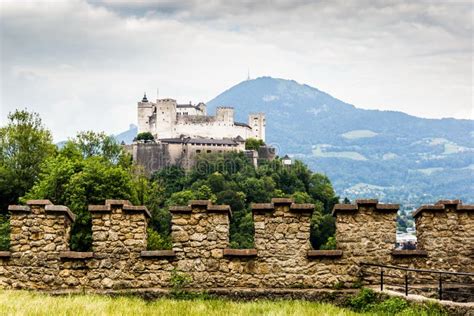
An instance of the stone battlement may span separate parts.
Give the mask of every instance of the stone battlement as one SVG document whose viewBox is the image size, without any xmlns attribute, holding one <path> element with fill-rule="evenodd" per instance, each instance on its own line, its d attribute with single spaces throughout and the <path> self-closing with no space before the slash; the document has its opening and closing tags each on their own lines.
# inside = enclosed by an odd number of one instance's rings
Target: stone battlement
<svg viewBox="0 0 474 316">
<path fill-rule="evenodd" d="M 442 201 L 430 206 L 423 206 L 415 213 L 419 249 L 412 251 L 395 250 L 397 204 L 382 204 L 375 200 L 357 200 L 355 204 L 337 204 L 332 212 L 336 219 L 337 250 L 313 250 L 310 244 L 310 222 L 314 204 L 295 204 L 291 199 L 277 198 L 268 203 L 252 204 L 255 233 L 255 249 L 229 249 L 229 229 L 232 212 L 228 205 L 214 205 L 206 200 L 192 200 L 189 205 L 169 207 L 172 217 L 172 250 L 147 251 L 147 229 L 150 214 L 146 207 L 133 205 L 127 200 L 107 200 L 104 205 L 89 205 L 92 218 L 92 252 L 74 252 L 69 249 L 70 228 L 76 217 L 67 207 L 54 205 L 48 200 L 29 201 L 23 206 L 10 206 L 11 218 L 11 246 L 9 251 L 0 252 L 0 288 L 42 289 L 49 290 L 168 288 L 173 270 L 190 275 L 192 288 L 330 288 L 342 282 L 348 286 L 358 282 L 366 272 L 361 264 L 365 262 L 409 266 L 416 268 L 474 272 L 474 205 L 464 205 L 459 201 Z"/>
</svg>

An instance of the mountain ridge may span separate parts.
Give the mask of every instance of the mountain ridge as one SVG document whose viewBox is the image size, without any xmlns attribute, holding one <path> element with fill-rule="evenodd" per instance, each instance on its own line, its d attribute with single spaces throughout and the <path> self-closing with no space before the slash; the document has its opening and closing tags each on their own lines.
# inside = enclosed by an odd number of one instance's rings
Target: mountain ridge
<svg viewBox="0 0 474 316">
<path fill-rule="evenodd" d="M 252 112 L 265 112 L 267 119 L 267 143 L 276 147 L 282 155 L 287 154 L 304 161 L 313 171 L 326 173 L 330 178 L 338 194 L 352 199 L 364 196 L 377 197 L 384 201 L 415 203 L 428 203 L 440 198 L 460 198 L 468 202 L 474 201 L 474 180 L 474 121 L 467 119 L 443 118 L 438 119 L 417 117 L 400 111 L 368 109 L 362 109 L 340 100 L 321 90 L 292 80 L 268 77 L 262 77 L 243 81 L 221 93 L 207 103 L 209 113 L 213 113 L 217 106 L 226 105 L 235 107 L 235 117 L 237 121 L 247 122 L 247 115 Z"/>
</svg>

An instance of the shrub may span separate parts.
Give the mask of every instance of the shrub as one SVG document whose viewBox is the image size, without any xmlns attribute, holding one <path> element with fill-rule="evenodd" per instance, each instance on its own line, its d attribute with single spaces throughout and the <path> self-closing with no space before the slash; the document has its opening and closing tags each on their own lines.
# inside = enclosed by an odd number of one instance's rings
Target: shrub
<svg viewBox="0 0 474 316">
<path fill-rule="evenodd" d="M 136 137 L 135 140 L 140 141 L 152 141 L 154 140 L 154 136 L 149 132 L 141 132 L 143 133 L 139 133 Z"/>
<path fill-rule="evenodd" d="M 10 244 L 10 227 L 8 218 L 4 215 L 0 215 L 0 250 L 9 250 Z"/>
<path fill-rule="evenodd" d="M 322 250 L 335 250 L 336 248 L 336 241 L 335 237 L 329 237 L 326 243 L 319 248 Z"/>
<path fill-rule="evenodd" d="M 377 301 L 377 294 L 372 290 L 365 288 L 363 288 L 356 296 L 352 297 L 349 301 L 349 307 L 354 310 L 360 312 L 362 312 L 370 310 Z"/>
<path fill-rule="evenodd" d="M 396 297 L 392 297 L 379 303 L 371 308 L 371 311 L 374 311 L 378 313 L 388 314 L 390 315 L 399 313 L 403 311 L 409 307 L 409 304 L 404 300 L 400 298 Z"/>
<path fill-rule="evenodd" d="M 176 269 L 176 268 L 172 270 L 170 281 L 171 289 L 171 295 L 176 298 L 187 298 L 187 293 L 185 289 L 191 282 L 191 277 L 188 275 L 184 273 L 179 273 Z"/>
<path fill-rule="evenodd" d="M 164 237 L 160 234 L 154 230 L 148 227 L 147 232 L 148 237 L 147 244 L 147 249 L 150 250 L 157 250 L 170 249 L 172 248 L 172 244 L 170 236 L 166 236 Z"/>
<path fill-rule="evenodd" d="M 265 145 L 264 144 L 263 140 L 259 139 L 251 138 L 247 138 L 246 142 L 245 143 L 245 149 L 248 150 L 258 150 L 260 147 L 261 146 Z"/>
</svg>

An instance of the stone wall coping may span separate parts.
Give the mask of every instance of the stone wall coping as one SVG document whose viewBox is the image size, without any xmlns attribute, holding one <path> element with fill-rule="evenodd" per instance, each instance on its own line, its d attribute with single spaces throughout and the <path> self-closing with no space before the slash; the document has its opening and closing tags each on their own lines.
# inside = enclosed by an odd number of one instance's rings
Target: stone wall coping
<svg viewBox="0 0 474 316">
<path fill-rule="evenodd" d="M 76 218 L 75 214 L 72 213 L 68 207 L 61 205 L 46 205 L 45 208 L 45 212 L 51 214 L 65 215 L 66 216 L 73 222 L 74 222 Z"/>
<path fill-rule="evenodd" d="M 149 258 L 166 257 L 175 257 L 176 255 L 175 251 L 173 250 L 154 250 L 150 251 L 141 251 L 140 256 L 143 257 Z"/>
<path fill-rule="evenodd" d="M 378 199 L 357 199 L 355 202 L 356 205 L 374 205 L 378 204 Z"/>
<path fill-rule="evenodd" d="M 290 198 L 272 198 L 271 201 L 274 205 L 290 205 L 295 202 L 294 201 L 294 200 Z"/>
<path fill-rule="evenodd" d="M 89 212 L 110 212 L 111 210 L 111 205 L 88 205 L 88 208 Z"/>
<path fill-rule="evenodd" d="M 423 205 L 416 210 L 413 214 L 413 218 L 418 216 L 422 213 L 426 211 L 436 212 L 437 211 L 443 211 L 445 210 L 447 205 L 456 207 L 456 211 L 474 211 L 474 205 L 464 205 L 463 206 L 462 201 L 457 199 L 458 200 L 440 200 L 433 205 Z"/>
<path fill-rule="evenodd" d="M 273 211 L 274 209 L 274 204 L 272 203 L 252 203 L 251 205 L 251 209 L 254 211 L 262 210 L 266 210 Z"/>
<path fill-rule="evenodd" d="M 189 206 L 193 207 L 194 206 L 207 206 L 212 204 L 210 200 L 192 200 L 188 202 Z"/>
<path fill-rule="evenodd" d="M 192 210 L 191 206 L 170 206 L 169 209 L 170 212 L 173 213 L 191 213 L 192 211 Z"/>
<path fill-rule="evenodd" d="M 434 204 L 436 205 L 460 205 L 462 204 L 462 200 L 456 199 L 454 200 L 439 200 L 439 201 Z"/>
<path fill-rule="evenodd" d="M 117 199 L 106 199 L 105 204 L 106 205 L 132 205 L 130 201 L 129 200 Z"/>
<path fill-rule="evenodd" d="M 225 248 L 223 254 L 225 255 L 223 256 L 242 257 L 253 257 L 257 256 L 257 250 L 255 249 L 237 249 Z"/>
<path fill-rule="evenodd" d="M 423 205 L 416 210 L 412 215 L 414 218 L 422 214 L 423 212 L 428 211 L 444 211 L 445 209 L 445 205 L 441 204 L 437 205 Z"/>
<path fill-rule="evenodd" d="M 69 251 L 61 251 L 59 255 L 61 259 L 80 259 L 80 260 L 93 258 L 93 252 L 87 252 Z"/>
<path fill-rule="evenodd" d="M 126 205 L 124 204 L 122 208 L 123 211 L 130 212 L 143 212 L 146 217 L 151 218 L 152 216 L 146 206 L 140 206 Z"/>
<path fill-rule="evenodd" d="M 393 250 L 392 252 L 392 256 L 401 257 L 421 256 L 426 256 L 428 255 L 427 251 L 418 249 L 414 249 L 416 250 Z"/>
<path fill-rule="evenodd" d="M 359 206 L 364 205 L 371 205 L 375 206 L 375 210 L 378 211 L 389 211 L 397 212 L 400 206 L 399 204 L 384 204 L 378 203 L 378 199 L 365 199 L 363 200 L 356 200 L 356 204 L 335 204 L 333 208 L 332 215 L 335 216 L 339 211 L 356 212 L 359 210 Z"/>
<path fill-rule="evenodd" d="M 27 200 L 26 204 L 29 205 L 39 206 L 44 205 L 50 205 L 54 204 L 49 200 L 45 199 L 39 199 L 35 200 Z"/>
<path fill-rule="evenodd" d="M 9 205 L 8 207 L 8 211 L 13 212 L 31 212 L 31 208 L 29 206 L 25 205 Z"/>
<path fill-rule="evenodd" d="M 11 252 L 9 251 L 0 251 L 0 258 L 10 258 L 11 256 Z"/>
<path fill-rule="evenodd" d="M 397 211 L 400 207 L 400 205 L 398 204 L 380 204 L 380 203 L 376 205 L 376 210 Z"/>
<path fill-rule="evenodd" d="M 290 206 L 290 211 L 307 211 L 312 212 L 314 209 L 314 204 L 308 203 L 292 203 Z"/>
<path fill-rule="evenodd" d="M 343 255 L 343 251 L 341 250 L 309 250 L 307 254 L 307 257 L 310 258 L 335 258 L 340 257 Z"/>
<path fill-rule="evenodd" d="M 310 211 L 314 210 L 314 204 L 308 203 L 294 203 L 292 199 L 282 198 L 274 198 L 273 200 L 272 198 L 272 203 L 252 203 L 250 208 L 254 211 L 272 211 L 275 209 L 275 205 L 289 205 L 290 207 L 290 211 Z"/>
<path fill-rule="evenodd" d="M 230 206 L 228 205 L 208 205 L 207 207 L 207 211 L 210 212 L 226 213 L 230 216 L 232 216 L 232 212 Z"/>
<path fill-rule="evenodd" d="M 131 204 L 128 201 L 124 200 L 106 200 L 106 204 L 104 205 L 89 205 L 88 208 L 89 212 L 93 213 L 96 212 L 111 212 L 112 210 L 112 205 L 117 206 L 122 206 L 122 210 L 125 212 L 143 212 L 146 217 L 151 218 L 151 214 L 147 208 L 146 206 L 135 206 Z"/>
<path fill-rule="evenodd" d="M 357 205 L 353 204 L 335 204 L 333 208 L 332 214 L 333 216 L 335 215 L 337 211 L 358 211 L 358 209 Z"/>
<path fill-rule="evenodd" d="M 458 211 L 474 211 L 474 205 L 458 205 L 457 208 Z"/>
</svg>

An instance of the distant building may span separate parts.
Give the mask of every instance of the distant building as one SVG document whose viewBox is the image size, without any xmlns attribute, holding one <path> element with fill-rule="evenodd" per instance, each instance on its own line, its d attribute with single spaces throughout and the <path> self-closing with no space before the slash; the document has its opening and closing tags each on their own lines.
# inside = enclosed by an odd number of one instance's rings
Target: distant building
<svg viewBox="0 0 474 316">
<path fill-rule="evenodd" d="M 253 113 L 248 116 L 248 124 L 234 121 L 234 107 L 218 107 L 214 116 L 207 115 L 207 108 L 205 103 L 191 104 L 179 104 L 173 99 L 158 99 L 155 103 L 148 101 L 146 94 L 138 104 L 138 133 L 150 132 L 156 141 L 150 142 L 135 142 L 131 145 L 125 146 L 126 150 L 131 153 L 135 162 L 145 167 L 146 171 L 150 173 L 171 165 L 177 165 L 187 169 L 191 168 L 194 164 L 196 155 L 203 153 L 222 153 L 232 151 L 244 153 L 256 167 L 260 159 L 271 160 L 275 157 L 275 148 L 267 146 L 262 146 L 257 150 L 245 150 L 245 141 L 249 138 L 255 138 L 265 141 L 265 113 Z"/>
<path fill-rule="evenodd" d="M 188 137 L 195 138 L 224 139 L 232 139 L 240 137 L 245 140 L 248 138 L 255 138 L 265 141 L 265 114 L 261 113 L 253 113 L 248 116 L 248 123 L 235 122 L 234 117 L 234 107 L 218 107 L 214 116 L 207 115 L 207 108 L 205 103 L 191 104 L 179 104 L 173 99 L 158 99 L 155 103 L 148 101 L 146 94 L 138 105 L 138 133 L 146 132 L 150 132 L 157 140 L 164 139 Z"/>
</svg>

